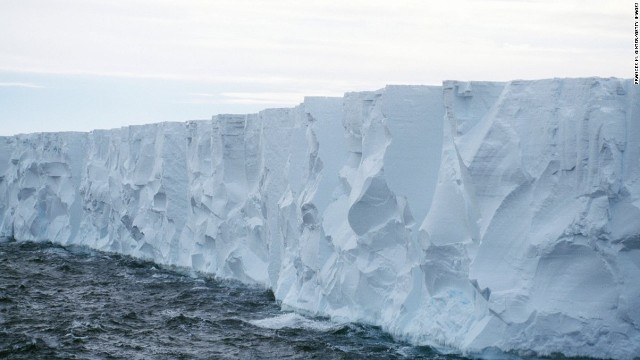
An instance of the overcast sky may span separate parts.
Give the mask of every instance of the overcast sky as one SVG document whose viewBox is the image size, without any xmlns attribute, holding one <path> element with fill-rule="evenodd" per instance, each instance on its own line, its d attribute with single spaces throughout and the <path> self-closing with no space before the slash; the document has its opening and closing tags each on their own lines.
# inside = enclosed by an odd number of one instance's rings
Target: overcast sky
<svg viewBox="0 0 640 360">
<path fill-rule="evenodd" d="M 225 1 L 187 0 L 0 0 L 0 135 L 37 131 L 86 130 L 160 121 L 181 121 L 226 112 L 254 112 L 265 107 L 290 106 L 301 102 L 305 95 L 339 96 L 346 91 L 374 90 L 388 84 L 440 84 L 443 79 L 476 80 L 499 80 L 594 76 L 631 78 L 633 71 L 633 2 L 628 0 L 454 0 L 432 1 L 374 0 L 360 1 L 340 0 L 306 1 L 233 0 Z"/>
</svg>

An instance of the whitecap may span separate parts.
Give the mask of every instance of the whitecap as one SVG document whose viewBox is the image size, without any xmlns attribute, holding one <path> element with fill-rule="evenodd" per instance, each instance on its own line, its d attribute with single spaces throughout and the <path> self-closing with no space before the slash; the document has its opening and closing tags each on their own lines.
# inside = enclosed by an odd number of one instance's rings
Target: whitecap
<svg viewBox="0 0 640 360">
<path fill-rule="evenodd" d="M 250 324 L 258 327 L 277 330 L 285 328 L 298 329 L 304 329 L 320 331 L 324 332 L 338 329 L 344 325 L 327 320 L 318 320 L 310 319 L 295 313 L 286 313 L 267 318 L 249 321 Z"/>
</svg>

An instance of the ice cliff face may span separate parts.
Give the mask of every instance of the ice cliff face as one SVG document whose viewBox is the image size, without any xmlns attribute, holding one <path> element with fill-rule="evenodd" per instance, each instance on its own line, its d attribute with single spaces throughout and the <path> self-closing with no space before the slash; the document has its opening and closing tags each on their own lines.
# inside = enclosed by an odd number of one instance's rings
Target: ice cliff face
<svg viewBox="0 0 640 360">
<path fill-rule="evenodd" d="M 219 115 L 208 121 L 157 124 L 83 133 L 31 134 L 0 138 L 0 235 L 24 240 L 82 244 L 268 286 L 285 307 L 338 319 L 373 323 L 411 342 L 460 349 L 471 354 L 495 349 L 621 358 L 640 356 L 640 174 L 640 89 L 625 79 L 558 79 L 502 83 L 446 81 L 442 87 L 390 86 L 375 92 L 347 93 L 344 98 L 308 98 L 297 108 L 268 110 L 252 115 Z"/>
</svg>

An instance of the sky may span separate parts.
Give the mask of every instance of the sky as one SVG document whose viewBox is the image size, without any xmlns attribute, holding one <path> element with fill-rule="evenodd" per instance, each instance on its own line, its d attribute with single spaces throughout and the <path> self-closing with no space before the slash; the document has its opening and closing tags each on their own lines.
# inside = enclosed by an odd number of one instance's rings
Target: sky
<svg viewBox="0 0 640 360">
<path fill-rule="evenodd" d="M 388 84 L 416 84 L 439 85 L 444 80 L 507 80 L 590 76 L 631 78 L 633 74 L 633 2 L 629 0 L 450 0 L 444 1 L 410 0 L 210 0 L 0 0 L 0 135 L 47 131 L 81 131 L 163 121 L 206 119 L 218 113 L 250 113 L 271 107 L 296 106 L 306 96 L 339 96 L 348 91 L 376 90 Z"/>
</svg>

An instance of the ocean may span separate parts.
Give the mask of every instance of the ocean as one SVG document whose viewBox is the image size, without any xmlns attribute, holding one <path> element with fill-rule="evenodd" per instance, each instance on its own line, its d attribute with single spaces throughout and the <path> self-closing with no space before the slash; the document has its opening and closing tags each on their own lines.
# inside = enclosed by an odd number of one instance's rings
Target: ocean
<svg viewBox="0 0 640 360">
<path fill-rule="evenodd" d="M 49 243 L 1 242 L 0 247 L 0 358 L 19 359 L 342 359 L 457 359 L 456 355 L 443 355 L 429 347 L 414 346 L 395 339 L 377 327 L 348 323 L 336 323 L 324 318 L 307 317 L 282 310 L 270 290 L 179 269 L 162 267 L 151 262 L 120 255 L 100 252 L 83 247 L 65 247 Z"/>
</svg>

